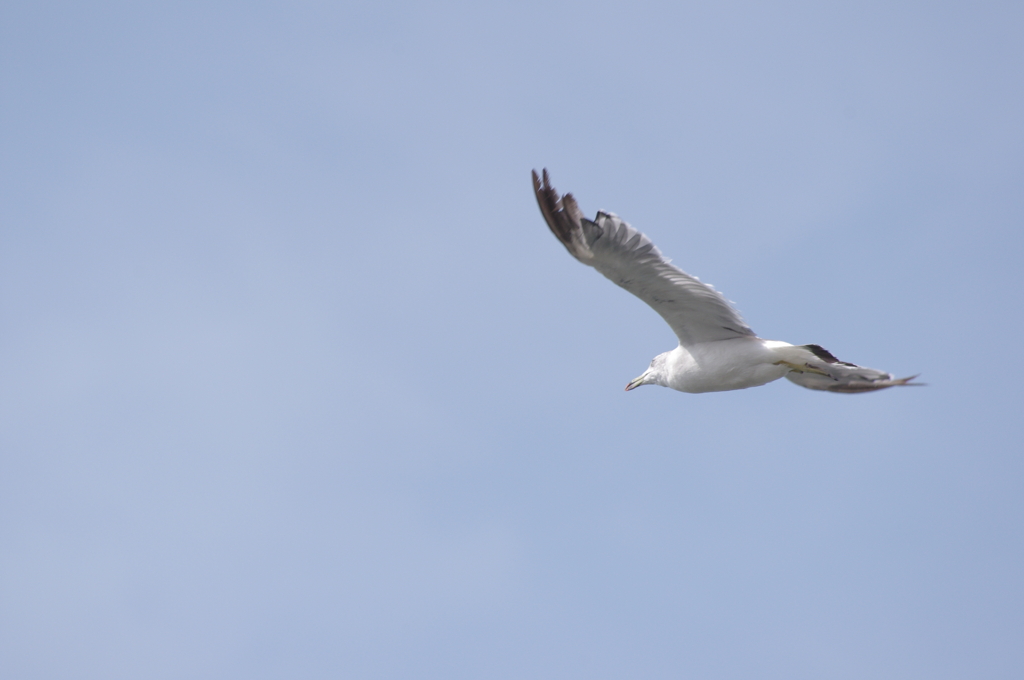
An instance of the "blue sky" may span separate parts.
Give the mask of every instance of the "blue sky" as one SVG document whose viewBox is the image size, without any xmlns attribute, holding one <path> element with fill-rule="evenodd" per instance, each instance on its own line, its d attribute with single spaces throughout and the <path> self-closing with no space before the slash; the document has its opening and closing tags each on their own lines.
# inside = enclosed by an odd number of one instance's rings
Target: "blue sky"
<svg viewBox="0 0 1024 680">
<path fill-rule="evenodd" d="M 0 13 L 0 676 L 22 678 L 1010 678 L 1024 673 L 1024 419 L 1021 405 L 1024 183 L 1024 11 L 1019 3 L 581 3 L 6 3 Z M 649 235 L 676 264 L 723 290 L 762 338 L 821 344 L 843 359 L 926 380 L 928 387 L 853 396 L 815 393 L 782 381 L 750 390 L 693 396 L 655 387 L 622 391 L 675 337 L 646 306 L 574 261 L 548 232 L 533 201 L 528 172 L 541 166 L 590 213 L 612 210 Z"/>
</svg>

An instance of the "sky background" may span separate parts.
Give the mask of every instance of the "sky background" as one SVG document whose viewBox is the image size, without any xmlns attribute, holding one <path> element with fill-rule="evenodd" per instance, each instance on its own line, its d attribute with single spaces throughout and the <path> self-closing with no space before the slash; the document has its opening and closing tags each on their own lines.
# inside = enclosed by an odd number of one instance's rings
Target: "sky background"
<svg viewBox="0 0 1024 680">
<path fill-rule="evenodd" d="M 1024 322 L 1024 28 L 1022 3 L 519 2 L 3 3 L 0 25 L 0 676 L 13 679 L 264 678 L 838 678 L 1018 678 L 1024 676 Z M 676 339 L 652 310 L 572 259 L 547 230 L 535 204 L 528 172 L 543 167 L 587 212 L 615 211 L 651 237 L 678 266 L 723 290 L 762 338 L 823 345 L 842 359 L 922 379 L 929 386 L 852 396 L 805 391 L 784 380 L 752 390 L 691 396 L 656 387 L 622 390 Z"/>
</svg>

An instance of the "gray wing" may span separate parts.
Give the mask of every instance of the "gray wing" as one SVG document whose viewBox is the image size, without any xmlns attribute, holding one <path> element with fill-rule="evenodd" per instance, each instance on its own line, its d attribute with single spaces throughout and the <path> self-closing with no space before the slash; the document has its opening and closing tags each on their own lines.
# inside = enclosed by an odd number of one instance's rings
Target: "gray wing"
<svg viewBox="0 0 1024 680">
<path fill-rule="evenodd" d="M 640 298 L 661 315 L 673 330 L 683 346 L 706 342 L 755 335 L 738 313 L 719 292 L 671 264 L 645 235 L 633 228 L 614 214 L 599 212 L 593 221 L 584 218 L 571 193 L 559 197 L 544 170 L 542 179 L 533 171 L 534 188 L 540 209 L 550 229 L 577 260 L 596 269 L 613 282 Z"/>
<path fill-rule="evenodd" d="M 828 351 L 819 345 L 807 345 L 791 347 L 791 351 L 804 352 L 805 356 L 785 377 L 792 382 L 803 387 L 810 389 L 844 393 L 856 393 L 874 391 L 895 386 L 919 386 L 924 384 L 912 382 L 918 375 L 902 378 L 896 378 L 890 373 L 841 361 Z M 809 370 L 800 370 L 799 365 Z"/>
<path fill-rule="evenodd" d="M 920 386 L 924 384 L 912 382 L 917 376 L 912 376 L 904 378 L 894 378 L 890 373 L 852 365 L 831 368 L 828 375 L 823 375 L 806 372 L 799 373 L 792 371 L 786 374 L 786 378 L 795 384 L 810 389 L 844 393 L 857 393 L 874 391 L 888 388 L 894 386 Z"/>
</svg>

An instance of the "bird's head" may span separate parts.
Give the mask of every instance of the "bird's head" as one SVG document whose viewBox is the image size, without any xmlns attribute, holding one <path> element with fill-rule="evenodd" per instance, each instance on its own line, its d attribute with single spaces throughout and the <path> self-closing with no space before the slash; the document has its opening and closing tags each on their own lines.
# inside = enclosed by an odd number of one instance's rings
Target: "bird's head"
<svg viewBox="0 0 1024 680">
<path fill-rule="evenodd" d="M 628 391 L 643 385 L 650 384 L 665 385 L 664 379 L 667 355 L 670 353 L 663 353 L 653 359 L 648 369 L 638 377 L 628 383 L 624 390 Z"/>
</svg>

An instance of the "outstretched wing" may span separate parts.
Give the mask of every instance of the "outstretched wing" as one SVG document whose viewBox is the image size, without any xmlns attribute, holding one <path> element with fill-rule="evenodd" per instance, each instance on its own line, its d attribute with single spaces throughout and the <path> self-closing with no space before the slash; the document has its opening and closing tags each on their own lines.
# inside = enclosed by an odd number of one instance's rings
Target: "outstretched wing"
<svg viewBox="0 0 1024 680">
<path fill-rule="evenodd" d="M 738 313 L 719 292 L 671 264 L 645 235 L 633 228 L 614 214 L 599 212 L 593 221 L 584 218 L 571 194 L 560 196 L 551 185 L 545 168 L 542 179 L 533 171 L 534 188 L 540 209 L 551 230 L 577 260 L 596 269 L 606 277 L 647 303 L 670 325 L 683 347 L 705 342 L 755 335 Z"/>
<path fill-rule="evenodd" d="M 900 385 L 919 386 L 924 384 L 911 382 L 918 376 L 896 378 L 890 373 L 857 365 L 839 360 L 821 345 L 812 345 L 790 347 L 788 351 L 805 353 L 802 363 L 791 364 L 793 368 L 785 377 L 797 385 L 810 389 L 844 393 L 856 393 L 874 391 Z"/>
</svg>

